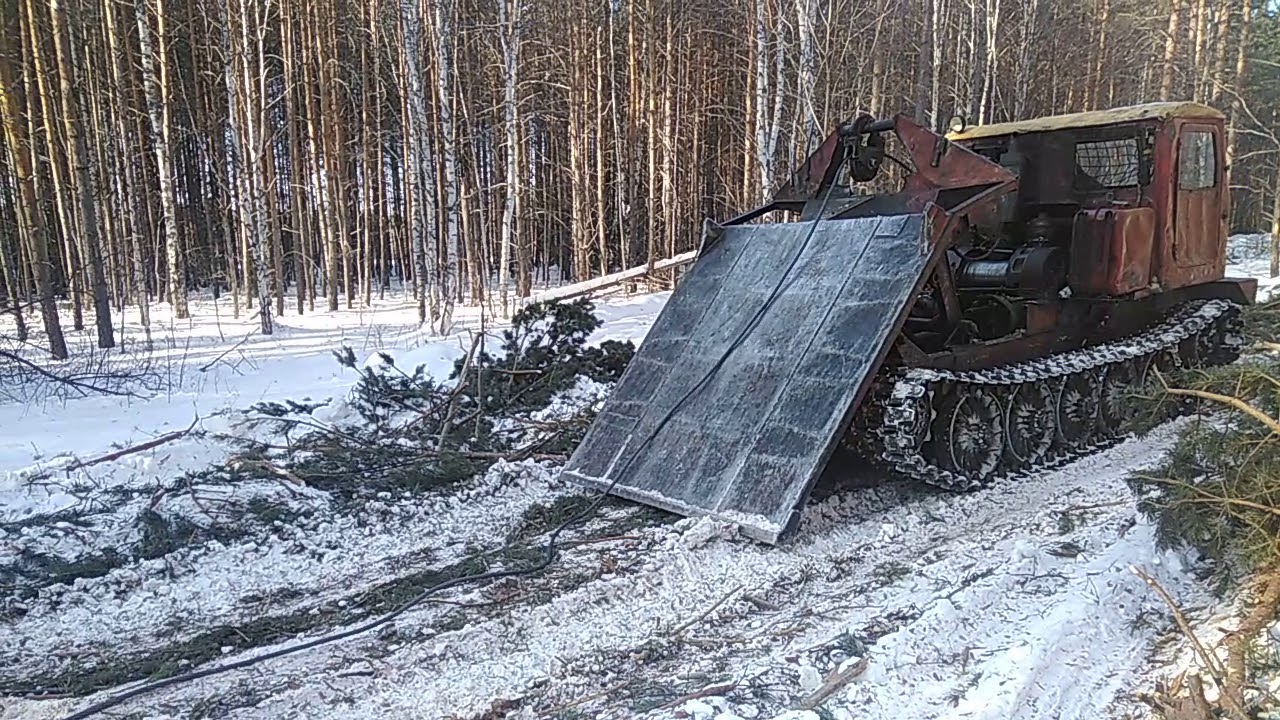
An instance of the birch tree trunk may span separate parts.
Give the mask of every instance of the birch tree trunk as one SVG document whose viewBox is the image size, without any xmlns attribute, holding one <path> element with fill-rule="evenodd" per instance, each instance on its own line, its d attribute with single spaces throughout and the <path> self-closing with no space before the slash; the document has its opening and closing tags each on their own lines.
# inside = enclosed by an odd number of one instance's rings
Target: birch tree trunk
<svg viewBox="0 0 1280 720">
<path fill-rule="evenodd" d="M 798 89 L 806 156 L 818 147 L 823 138 L 821 125 L 815 109 L 815 95 L 817 79 L 816 65 L 815 30 L 818 9 L 817 0 L 795 0 L 800 57 L 798 72 Z"/>
<path fill-rule="evenodd" d="M 932 53 L 932 61 L 930 69 L 930 89 L 929 122 L 932 129 L 937 130 L 941 128 L 941 112 L 940 101 L 943 46 L 943 30 L 942 26 L 943 4 L 944 0 L 931 0 L 930 31 L 930 45 Z"/>
<path fill-rule="evenodd" d="M 1108 32 L 1111 21 L 1111 0 L 1102 0 L 1102 4 L 1099 19 L 1099 38 L 1096 59 L 1093 70 L 1092 84 L 1095 97 L 1098 98 L 1097 105 L 1102 105 L 1101 98 L 1105 70 L 1109 57 Z"/>
<path fill-rule="evenodd" d="M 927 116 L 930 97 L 929 71 L 931 59 L 931 48 L 938 38 L 932 36 L 930 31 L 931 27 L 930 22 L 934 4 L 940 0 L 919 0 L 921 16 L 920 29 L 921 40 L 918 46 L 915 73 L 915 109 L 914 118 L 917 123 L 925 123 Z"/>
<path fill-rule="evenodd" d="M 250 250 L 256 283 L 256 298 L 262 335 L 273 334 L 273 313 L 270 293 L 272 266 L 267 247 L 268 238 L 265 226 L 266 204 L 260 172 L 262 165 L 261 117 L 255 106 L 262 103 L 262 88 L 253 81 L 255 77 L 261 82 L 264 75 L 261 62 L 263 22 L 256 12 L 261 6 L 254 4 L 253 24 L 254 36 L 250 34 L 251 14 L 246 0 L 239 0 L 240 42 L 238 47 L 233 43 L 229 22 L 224 23 L 227 66 L 225 70 L 228 100 L 228 139 L 229 171 L 236 179 L 240 226 Z M 256 49 L 257 58 L 251 57 L 250 52 Z"/>
<path fill-rule="evenodd" d="M 165 30 L 165 17 L 163 0 L 155 0 L 157 23 L 158 61 L 153 48 L 151 29 L 147 14 L 149 0 L 137 0 L 135 8 L 138 27 L 147 110 L 151 132 L 151 142 L 156 158 L 164 225 L 167 268 L 169 279 L 169 294 L 175 319 L 189 319 L 185 275 L 182 264 L 177 227 L 176 199 L 173 184 L 172 161 L 169 126 L 169 107 Z"/>
<path fill-rule="evenodd" d="M 984 60 L 986 65 L 983 80 L 981 98 L 979 104 L 978 123 L 982 124 L 988 122 L 993 102 L 993 94 L 994 82 L 998 75 L 998 62 L 1000 54 L 997 46 L 1001 13 L 999 0 L 987 0 L 985 31 L 985 55 Z"/>
<path fill-rule="evenodd" d="M 505 144 L 505 185 L 498 271 L 498 282 L 500 290 L 503 318 L 509 314 L 508 297 L 509 268 L 511 263 L 511 252 L 513 244 L 519 242 L 516 209 L 520 185 L 519 168 L 519 119 L 517 99 L 518 65 L 522 27 L 521 13 L 523 0 L 499 0 L 499 19 L 503 68 L 503 109 Z"/>
<path fill-rule="evenodd" d="M 454 303 L 454 288 L 457 278 L 459 240 L 458 233 L 458 180 L 456 168 L 457 139 L 453 113 L 453 48 L 454 42 L 452 24 L 453 0 L 433 0 L 435 13 L 434 33 L 437 64 L 437 84 L 439 108 L 439 122 L 442 142 L 445 223 L 444 228 L 444 265 L 440 280 L 441 305 L 436 331 L 443 336 L 451 329 Z"/>
<path fill-rule="evenodd" d="M 427 191 L 435 182 L 429 167 L 427 148 L 428 123 L 425 102 L 421 52 L 422 9 L 419 0 L 400 0 L 400 10 L 404 36 L 406 76 L 408 82 L 407 135 L 405 169 L 412 204 L 411 227 L 411 242 L 414 271 L 414 285 L 418 306 L 419 323 L 426 323 L 429 316 L 434 323 L 439 309 L 439 286 L 434 280 L 436 274 L 436 254 L 427 252 L 426 229 L 434 226 L 434 190 Z"/>
<path fill-rule="evenodd" d="M 1028 0 L 1023 9 L 1018 66 L 1015 81 L 1015 99 L 1013 113 L 1014 119 L 1026 119 L 1028 110 L 1027 103 L 1031 80 L 1031 68 L 1033 61 L 1033 49 L 1038 40 L 1040 0 Z"/>
<path fill-rule="evenodd" d="M 766 25 L 768 9 L 766 0 L 756 0 L 756 38 L 757 66 L 756 71 L 757 149 L 760 174 L 760 201 L 767 201 L 774 189 L 777 172 L 777 150 L 781 129 L 785 83 L 786 62 L 780 28 L 774 44 L 773 57 L 775 74 L 771 83 L 769 77 L 770 48 Z"/>
<path fill-rule="evenodd" d="M 1209 67 L 1205 53 L 1208 17 L 1207 15 L 1206 0 L 1196 0 L 1194 12 L 1194 22 L 1193 61 L 1192 65 L 1196 74 L 1193 80 L 1192 97 L 1199 102 L 1207 99 L 1207 82 Z"/>
</svg>

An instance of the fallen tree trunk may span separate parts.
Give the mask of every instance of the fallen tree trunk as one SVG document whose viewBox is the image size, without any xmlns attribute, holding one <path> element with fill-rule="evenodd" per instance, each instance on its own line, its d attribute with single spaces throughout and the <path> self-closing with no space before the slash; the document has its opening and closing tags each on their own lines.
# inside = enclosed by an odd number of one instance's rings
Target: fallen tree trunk
<svg viewBox="0 0 1280 720">
<path fill-rule="evenodd" d="M 619 285 L 628 281 L 642 278 L 651 273 L 681 266 L 693 262 L 697 255 L 697 251 L 690 251 L 670 258 L 639 266 L 601 277 L 552 289 L 544 292 L 535 294 L 526 300 L 527 303 L 563 300 L 584 296 Z"/>
</svg>

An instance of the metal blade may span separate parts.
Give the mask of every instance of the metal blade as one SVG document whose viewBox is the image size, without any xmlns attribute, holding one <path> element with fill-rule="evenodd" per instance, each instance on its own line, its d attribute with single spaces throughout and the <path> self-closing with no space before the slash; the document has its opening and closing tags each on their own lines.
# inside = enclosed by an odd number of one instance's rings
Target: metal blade
<svg viewBox="0 0 1280 720">
<path fill-rule="evenodd" d="M 709 515 L 739 524 L 742 534 L 773 544 L 794 526 L 800 509 L 839 440 L 839 435 L 888 348 L 930 261 L 923 214 L 886 217 L 727 227 L 723 238 L 685 274 L 564 471 L 566 479 L 597 488 L 612 487 L 614 494 L 688 516 Z M 769 301 L 780 281 L 782 291 Z"/>
</svg>

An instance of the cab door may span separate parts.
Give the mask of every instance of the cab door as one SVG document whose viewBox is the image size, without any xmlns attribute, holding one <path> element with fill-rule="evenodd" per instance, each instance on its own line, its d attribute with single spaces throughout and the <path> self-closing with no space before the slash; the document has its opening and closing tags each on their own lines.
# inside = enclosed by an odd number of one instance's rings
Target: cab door
<svg viewBox="0 0 1280 720">
<path fill-rule="evenodd" d="M 1221 142 L 1215 126 L 1199 124 L 1184 124 L 1179 134 L 1177 146 L 1177 171 L 1174 212 L 1174 234 L 1173 255 L 1175 263 L 1182 269 L 1214 264 L 1220 249 L 1222 220 L 1222 183 L 1224 179 Z"/>
</svg>

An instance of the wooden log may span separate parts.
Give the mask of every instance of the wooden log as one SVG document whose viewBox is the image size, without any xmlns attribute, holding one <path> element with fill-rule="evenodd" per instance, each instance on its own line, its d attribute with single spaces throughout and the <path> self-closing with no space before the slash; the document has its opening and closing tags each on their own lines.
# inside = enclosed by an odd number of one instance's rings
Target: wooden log
<svg viewBox="0 0 1280 720">
<path fill-rule="evenodd" d="M 641 278 L 653 272 L 678 267 L 692 262 L 696 259 L 697 251 L 691 251 L 655 262 L 651 265 L 647 264 L 578 283 L 574 283 L 535 294 L 525 299 L 525 303 L 541 302 L 569 299 L 593 294 L 629 281 Z"/>
</svg>

